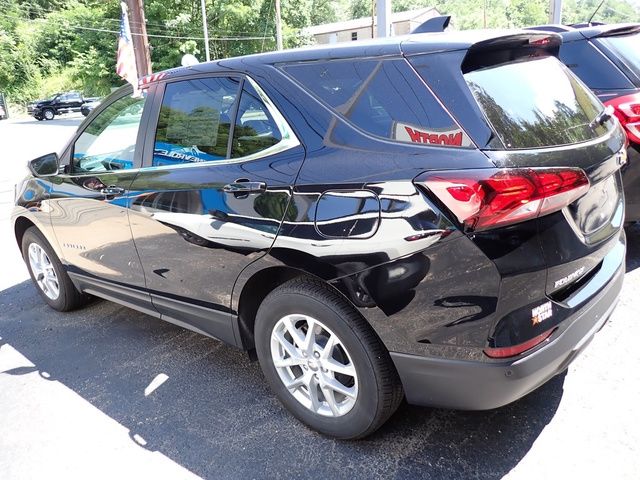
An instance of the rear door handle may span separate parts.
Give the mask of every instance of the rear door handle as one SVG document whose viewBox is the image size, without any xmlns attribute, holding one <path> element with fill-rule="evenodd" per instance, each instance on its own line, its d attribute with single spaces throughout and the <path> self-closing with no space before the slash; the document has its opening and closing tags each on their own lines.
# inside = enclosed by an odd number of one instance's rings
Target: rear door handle
<svg viewBox="0 0 640 480">
<path fill-rule="evenodd" d="M 100 189 L 100 193 L 101 193 L 108 196 L 113 196 L 122 195 L 125 193 L 125 189 L 120 187 L 114 186 L 111 186 Z"/>
<path fill-rule="evenodd" d="M 241 182 L 236 182 L 228 184 L 223 187 L 223 190 L 228 193 L 243 193 L 258 192 L 262 192 L 266 190 L 266 182 L 259 182 L 243 181 Z"/>
</svg>

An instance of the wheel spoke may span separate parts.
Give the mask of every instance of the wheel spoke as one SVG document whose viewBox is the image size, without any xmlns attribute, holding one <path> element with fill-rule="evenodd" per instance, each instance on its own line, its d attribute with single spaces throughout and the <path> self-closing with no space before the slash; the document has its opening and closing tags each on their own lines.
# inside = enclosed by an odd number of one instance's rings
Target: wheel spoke
<svg viewBox="0 0 640 480">
<path fill-rule="evenodd" d="M 38 273 L 41 269 L 39 259 L 39 255 L 38 251 L 34 248 L 29 248 L 29 257 L 32 268 L 33 271 L 34 269 L 34 273 Z"/>
<path fill-rule="evenodd" d="M 301 349 L 311 355 L 316 338 L 315 333 L 316 322 L 311 318 L 309 317 L 306 319 L 308 327 Z"/>
<path fill-rule="evenodd" d="M 292 317 L 287 317 L 283 322 L 286 329 L 290 334 L 295 344 L 298 348 L 302 348 L 304 342 L 304 338 L 301 333 L 296 327 L 294 323 L 291 318 Z"/>
<path fill-rule="evenodd" d="M 320 359 L 324 360 L 331 359 L 335 342 L 336 337 L 332 334 L 330 334 L 330 335 L 321 353 Z"/>
<path fill-rule="evenodd" d="M 321 388 L 326 401 L 334 416 L 338 416 L 340 412 L 339 411 L 333 390 L 327 387 L 326 385 L 322 385 Z"/>
<path fill-rule="evenodd" d="M 303 358 L 290 356 L 286 359 L 274 360 L 274 366 L 277 368 L 284 368 L 303 364 L 304 362 Z"/>
<path fill-rule="evenodd" d="M 302 386 L 306 385 L 306 383 L 303 375 L 300 376 L 295 378 L 291 380 L 287 383 L 285 383 L 285 387 L 293 392 Z"/>
<path fill-rule="evenodd" d="M 43 281 L 47 287 L 48 291 L 54 294 L 57 292 L 58 288 L 57 282 L 53 279 L 51 278 L 47 278 Z"/>
<path fill-rule="evenodd" d="M 311 376 L 308 386 L 308 391 L 309 397 L 311 401 L 313 411 L 317 413 L 320 407 L 320 402 L 318 396 L 318 382 L 315 376 Z"/>
<path fill-rule="evenodd" d="M 346 375 L 354 378 L 356 374 L 354 366 L 352 364 L 344 365 L 338 362 L 334 359 L 330 358 L 322 364 L 329 370 L 335 373 Z"/>
<path fill-rule="evenodd" d="M 298 358 L 299 354 L 295 346 L 290 343 L 284 336 L 281 332 L 274 332 L 274 337 L 280 344 L 291 358 Z"/>
<path fill-rule="evenodd" d="M 355 389 L 352 387 L 347 387 L 342 384 L 336 379 L 325 379 L 325 385 L 329 388 L 336 392 L 340 393 L 348 397 L 352 398 L 356 398 Z"/>
</svg>

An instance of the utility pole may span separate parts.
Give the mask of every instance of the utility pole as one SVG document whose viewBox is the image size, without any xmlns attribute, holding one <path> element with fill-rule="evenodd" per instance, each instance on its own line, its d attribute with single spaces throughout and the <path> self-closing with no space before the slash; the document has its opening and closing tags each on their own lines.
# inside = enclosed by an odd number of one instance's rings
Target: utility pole
<svg viewBox="0 0 640 480">
<path fill-rule="evenodd" d="M 562 0 L 550 0 L 550 13 L 549 20 L 551 24 L 561 24 L 562 14 Z"/>
<path fill-rule="evenodd" d="M 375 38 L 375 6 L 376 0 L 371 0 L 371 39 Z"/>
<path fill-rule="evenodd" d="M 207 62 L 211 60 L 210 56 L 209 41 L 208 28 L 206 11 L 205 0 L 201 0 L 202 19 L 203 23 L 203 28 L 205 47 L 205 53 Z"/>
<path fill-rule="evenodd" d="M 281 0 L 275 0 L 275 16 L 276 38 L 276 45 L 278 51 L 283 50 L 282 28 L 281 23 Z"/>
<path fill-rule="evenodd" d="M 377 37 L 380 38 L 391 36 L 391 0 L 377 0 Z"/>
<path fill-rule="evenodd" d="M 130 26 L 138 76 L 142 77 L 152 73 L 151 65 L 150 52 L 146 29 L 143 0 L 125 0 L 128 10 L 130 22 Z"/>
</svg>

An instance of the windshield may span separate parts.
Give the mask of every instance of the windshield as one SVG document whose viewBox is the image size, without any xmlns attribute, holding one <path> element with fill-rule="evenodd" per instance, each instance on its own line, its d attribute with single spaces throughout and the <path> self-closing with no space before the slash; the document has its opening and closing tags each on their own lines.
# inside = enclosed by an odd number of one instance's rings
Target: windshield
<svg viewBox="0 0 640 480">
<path fill-rule="evenodd" d="M 598 99 L 563 65 L 554 57 L 543 57 L 532 60 L 528 59 L 494 66 L 470 72 L 463 75 L 476 100 L 484 112 L 495 132 L 507 149 L 537 148 L 564 145 L 587 141 L 601 136 L 614 127 L 613 120 L 608 120 L 601 124 L 593 121 L 604 108 Z"/>
<path fill-rule="evenodd" d="M 640 34 L 636 33 L 637 34 L 605 37 L 598 40 L 603 44 L 622 60 L 629 68 L 634 73 L 640 78 Z"/>
</svg>

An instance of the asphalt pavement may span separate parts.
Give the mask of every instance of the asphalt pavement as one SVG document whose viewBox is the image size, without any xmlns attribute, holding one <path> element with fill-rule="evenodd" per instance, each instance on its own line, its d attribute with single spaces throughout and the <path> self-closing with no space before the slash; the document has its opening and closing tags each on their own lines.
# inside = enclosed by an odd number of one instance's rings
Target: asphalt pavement
<svg viewBox="0 0 640 480">
<path fill-rule="evenodd" d="M 640 479 L 640 347 L 640 226 L 628 228 L 627 274 L 621 300 L 611 319 L 565 374 L 559 376 L 521 400 L 503 408 L 486 412 L 460 412 L 403 405 L 384 427 L 372 436 L 359 442 L 334 441 L 310 431 L 286 413 L 267 388 L 258 364 L 250 362 L 244 353 L 226 345 L 113 303 L 97 300 L 80 311 L 60 315 L 44 305 L 28 278 L 8 222 L 15 181 L 23 175 L 26 159 L 60 149 L 82 119 L 75 116 L 42 123 L 30 120 L 0 121 L 0 347 L 0 479 L 78 478 L 161 478 L 334 478 L 481 479 L 506 477 L 510 479 L 590 478 Z"/>
</svg>

